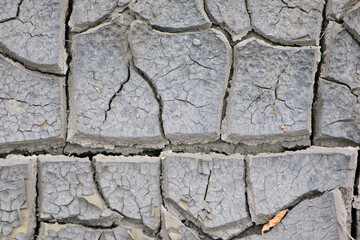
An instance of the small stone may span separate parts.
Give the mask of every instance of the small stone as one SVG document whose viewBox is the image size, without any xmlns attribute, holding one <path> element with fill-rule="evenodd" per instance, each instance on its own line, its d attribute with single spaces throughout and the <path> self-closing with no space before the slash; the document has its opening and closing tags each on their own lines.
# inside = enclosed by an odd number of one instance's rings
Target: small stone
<svg viewBox="0 0 360 240">
<path fill-rule="evenodd" d="M 196 46 L 200 46 L 201 45 L 201 41 L 200 40 L 195 38 L 193 41 L 193 45 Z"/>
</svg>

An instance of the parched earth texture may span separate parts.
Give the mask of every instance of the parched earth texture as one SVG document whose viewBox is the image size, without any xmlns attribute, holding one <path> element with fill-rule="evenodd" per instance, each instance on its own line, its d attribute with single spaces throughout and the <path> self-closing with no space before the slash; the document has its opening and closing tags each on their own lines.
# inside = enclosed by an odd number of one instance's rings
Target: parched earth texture
<svg viewBox="0 0 360 240">
<path fill-rule="evenodd" d="M 0 239 L 39 239 L 43 240 L 70 239 L 108 240 L 119 239 L 190 239 L 275 240 L 360 239 L 360 186 L 359 179 L 360 107 L 360 2 L 356 0 L 35 0 L 0 0 Z M 279 212 L 288 209 L 287 213 L 280 223 L 262 235 L 262 227 Z"/>
</svg>

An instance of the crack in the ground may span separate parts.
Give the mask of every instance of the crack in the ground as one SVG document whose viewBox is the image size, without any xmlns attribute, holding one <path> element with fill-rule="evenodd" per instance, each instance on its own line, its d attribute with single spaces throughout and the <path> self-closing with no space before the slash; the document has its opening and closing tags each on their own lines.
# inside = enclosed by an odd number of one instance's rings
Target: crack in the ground
<svg viewBox="0 0 360 240">
<path fill-rule="evenodd" d="M 105 112 L 105 115 L 103 123 L 105 123 L 107 121 L 108 113 L 111 109 L 112 108 L 111 106 L 113 101 L 116 97 L 117 96 L 119 95 L 126 83 L 129 82 L 130 78 L 131 78 L 130 63 L 131 62 L 128 62 L 127 67 L 128 70 L 127 74 L 127 78 L 125 82 L 121 83 L 120 87 L 119 88 L 111 97 L 108 104 L 108 107 Z"/>
<path fill-rule="evenodd" d="M 110 10 L 110 12 L 109 13 L 98 19 L 92 22 L 90 22 L 74 26 L 75 29 L 78 28 L 80 28 L 80 30 L 73 30 L 71 32 L 76 35 L 80 34 L 84 34 L 103 26 L 107 24 L 112 22 L 114 14 L 121 14 L 130 9 L 127 7 L 121 6 L 123 7 L 115 6 Z"/>
<path fill-rule="evenodd" d="M 317 70 L 315 74 L 313 89 L 313 98 L 311 110 L 311 130 L 310 137 L 311 145 L 315 145 L 315 137 L 318 133 L 319 124 L 318 119 L 318 115 L 319 113 L 317 111 L 319 107 L 319 101 L 321 97 L 319 91 L 320 91 L 319 84 L 320 84 L 321 72 L 322 65 L 324 64 L 324 54 L 326 50 L 325 39 L 326 38 L 320 37 L 319 43 L 320 47 L 321 56 L 317 66 Z M 327 1 L 328 0 L 325 0 L 323 9 L 322 18 L 322 22 L 321 27 L 320 36 L 323 36 L 327 30 L 327 27 L 329 22 L 326 17 Z"/>
<path fill-rule="evenodd" d="M 130 57 L 129 62 L 134 71 L 147 83 L 150 88 L 157 103 L 159 108 L 158 115 L 158 122 L 161 135 L 164 140 L 166 140 L 167 144 L 167 145 L 171 145 L 171 140 L 166 137 L 163 119 L 162 116 L 163 111 L 164 107 L 164 104 L 162 100 L 161 96 L 158 92 L 156 85 L 149 76 L 136 65 L 134 56 L 133 55 L 133 51 L 131 47 L 131 42 L 130 44 L 129 38 L 126 39 Z M 134 17 L 136 17 L 136 15 L 131 11 L 130 10 L 130 15 Z"/>
<path fill-rule="evenodd" d="M 209 29 L 210 28 L 210 24 L 209 26 L 204 25 L 204 26 L 195 27 L 179 28 L 175 28 L 163 27 L 149 24 L 148 21 L 144 20 L 142 19 L 144 18 L 139 18 L 137 19 L 145 22 L 149 25 L 152 29 L 162 33 L 171 33 L 176 34 L 176 33 L 180 34 L 187 33 L 193 33 L 205 31 Z"/>
<path fill-rule="evenodd" d="M 201 32 L 209 29 L 211 24 L 205 24 L 198 26 L 194 26 L 179 28 L 164 27 L 152 24 L 151 24 L 149 20 L 143 17 L 139 14 L 135 12 L 130 9 L 130 11 L 131 15 L 135 17 L 135 19 L 143 22 L 147 24 L 151 29 L 162 33 L 181 34 L 186 33 L 190 33 Z"/>
<path fill-rule="evenodd" d="M 161 207 L 163 207 L 168 211 L 165 204 L 165 196 L 163 187 L 164 177 L 163 161 L 160 156 L 159 163 L 159 192 L 160 196 L 161 206 L 159 206 L 160 212 L 160 222 L 158 231 L 156 231 L 155 236 L 160 237 L 161 231 L 162 231 L 165 219 L 163 219 L 163 216 Z"/>
<path fill-rule="evenodd" d="M 209 187 L 211 180 L 212 175 L 210 174 L 212 174 L 212 170 L 210 170 L 209 173 L 208 180 L 207 178 L 207 183 L 204 195 L 204 199 L 206 202 L 206 198 L 208 193 Z M 214 164 L 214 161 L 212 161 L 212 164 Z"/>
<path fill-rule="evenodd" d="M 288 147 L 277 144 L 262 144 L 254 146 L 250 146 L 243 143 L 234 144 L 218 139 L 218 140 L 209 142 L 205 144 L 184 144 L 172 145 L 168 144 L 167 146 L 160 148 L 148 148 L 144 147 L 136 149 L 139 151 L 130 152 L 125 148 L 119 148 L 114 150 L 114 151 L 101 148 L 92 148 L 92 149 L 80 146 L 66 141 L 66 145 L 61 147 L 60 152 L 49 149 L 35 149 L 31 151 L 20 149 L 16 149 L 6 152 L 0 153 L 0 159 L 6 158 L 8 155 L 13 154 L 26 156 L 37 155 L 46 155 L 44 154 L 67 156 L 71 156 L 83 158 L 100 154 L 107 156 L 123 156 L 127 157 L 132 156 L 146 156 L 159 157 L 162 151 L 172 151 L 176 153 L 183 153 L 187 152 L 192 153 L 198 153 L 209 154 L 214 153 L 221 154 L 226 156 L 238 153 L 244 155 L 266 153 L 278 153 L 293 152 L 307 149 L 311 146 L 297 145 L 293 147 Z M 74 149 L 67 149 L 68 146 Z"/>
<path fill-rule="evenodd" d="M 235 42 L 235 45 L 246 40 L 251 38 L 255 38 L 261 40 L 270 45 L 276 47 L 290 47 L 296 49 L 296 48 L 311 47 L 317 47 L 314 45 L 306 45 L 290 44 L 286 44 L 279 42 L 274 41 L 254 27 L 253 28 L 253 29 L 246 34 L 242 39 Z"/>
<path fill-rule="evenodd" d="M 246 11 L 249 17 L 250 25 L 253 29 L 254 27 L 252 23 L 252 15 L 249 7 L 249 3 L 248 1 L 250 0 L 244 0 L 245 6 Z"/>
<path fill-rule="evenodd" d="M 235 51 L 234 47 L 237 43 L 232 40 L 232 36 L 230 32 L 224 28 L 224 26 L 217 24 L 217 22 L 213 16 L 211 14 L 209 9 L 208 8 L 206 0 L 204 0 L 204 11 L 207 16 L 210 20 L 214 28 L 221 31 L 223 33 L 227 40 L 230 47 L 230 54 L 231 56 L 226 58 L 231 62 L 229 63 L 230 67 L 230 68 L 228 72 L 228 76 L 226 88 L 224 92 L 223 98 L 222 101 L 222 107 L 220 121 L 220 134 L 219 139 L 223 138 L 222 137 L 223 125 L 224 120 L 225 120 L 229 103 L 230 97 L 230 93 L 233 81 L 234 75 L 235 54 L 234 51 Z"/>
<path fill-rule="evenodd" d="M 248 171 L 249 167 L 248 165 L 248 161 L 246 157 L 245 157 L 243 161 L 243 177 L 245 193 L 245 208 L 247 213 L 251 220 L 252 218 L 250 210 L 250 202 L 248 194 L 249 187 L 248 186 L 248 178 L 249 180 Z M 254 225 L 254 222 L 251 223 Z"/>
<path fill-rule="evenodd" d="M 31 72 L 39 74 L 43 74 L 44 76 L 51 77 L 65 77 L 66 75 L 62 73 L 58 72 L 54 72 L 46 70 L 43 68 L 48 68 L 48 66 L 44 64 L 37 64 L 29 61 L 11 52 L 6 46 L 1 43 L 0 44 L 0 55 L 4 58 L 9 60 L 16 64 L 20 65 L 25 69 Z"/>
<path fill-rule="evenodd" d="M 354 89 L 352 89 L 349 85 L 344 82 L 342 82 L 330 77 L 323 77 L 325 76 L 321 77 L 320 78 L 329 82 L 335 83 L 336 84 L 341 85 L 347 88 L 351 94 L 357 98 L 360 97 L 360 96 L 355 93 L 354 94 Z"/>
<path fill-rule="evenodd" d="M 67 142 L 66 138 L 67 139 L 69 128 L 70 105 L 70 76 L 72 73 L 72 63 L 73 59 L 72 50 L 72 41 L 73 37 L 71 33 L 70 25 L 69 25 L 72 13 L 73 12 L 74 0 L 69 0 L 68 3 L 68 8 L 65 15 L 65 49 L 67 56 L 66 62 L 67 68 L 65 80 L 65 88 L 66 108 L 65 117 L 66 121 L 65 126 L 65 136 L 64 134 L 65 143 L 63 147 L 62 152 L 64 155 Z"/>
<path fill-rule="evenodd" d="M 43 220 L 39 221 L 42 223 L 51 224 L 56 224 L 66 226 L 69 224 L 81 226 L 89 229 L 96 230 L 112 230 L 118 227 L 118 226 L 120 226 L 115 223 L 112 224 L 114 225 L 108 226 L 103 226 L 88 224 L 87 222 L 81 221 L 83 222 L 75 221 L 77 222 L 72 222 L 71 218 L 67 218 L 69 219 L 56 219 L 55 221 L 51 220 Z"/>
<path fill-rule="evenodd" d="M 34 231 L 34 239 L 39 236 L 40 229 L 41 225 L 40 214 L 39 207 L 40 209 L 40 183 L 41 179 L 40 178 L 41 172 L 40 163 L 39 159 L 36 159 L 36 184 L 35 188 L 36 192 L 35 205 L 35 213 L 36 225 Z"/>
</svg>

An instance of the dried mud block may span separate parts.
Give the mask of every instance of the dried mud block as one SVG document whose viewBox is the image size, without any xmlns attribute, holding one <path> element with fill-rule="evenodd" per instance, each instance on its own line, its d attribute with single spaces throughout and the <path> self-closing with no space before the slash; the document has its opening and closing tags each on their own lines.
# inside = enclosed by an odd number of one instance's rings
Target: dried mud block
<svg viewBox="0 0 360 240">
<path fill-rule="evenodd" d="M 230 62 L 231 48 L 224 35 L 213 29 L 195 33 L 167 34 L 152 30 L 144 23 L 136 21 L 131 24 L 130 42 L 135 64 L 149 79 L 153 83 L 159 97 L 163 103 L 162 118 L 166 137 L 176 144 L 183 143 L 207 142 L 219 138 L 220 121 L 222 110 L 222 103 L 230 69 Z"/>
<path fill-rule="evenodd" d="M 248 183 L 248 193 L 250 210 L 253 221 L 261 224 L 266 222 L 278 211 L 284 209 L 300 200 L 304 197 L 309 197 L 323 192 L 332 190 L 339 186 L 345 189 L 348 195 L 346 200 L 352 199 L 352 193 L 356 167 L 357 155 L 357 149 L 349 147 L 347 148 L 330 148 L 312 147 L 307 150 L 274 154 L 261 154 L 254 156 L 250 156 L 249 162 Z"/>
<path fill-rule="evenodd" d="M 74 3 L 72 13 L 69 24 L 74 31 L 80 30 L 88 26 L 95 25 L 102 21 L 112 13 L 116 7 L 125 8 L 127 4 L 131 2 L 131 0 L 75 0 Z"/>
<path fill-rule="evenodd" d="M 105 230 L 99 229 L 88 228 L 80 225 L 70 224 L 55 224 L 41 223 L 40 231 L 38 239 L 41 240 L 71 240 L 75 239 L 98 240 L 150 240 L 155 239 L 144 235 L 141 229 L 118 226 L 114 228 Z"/>
<path fill-rule="evenodd" d="M 326 51 L 325 52 L 324 63 L 321 70 L 321 77 L 339 82 L 349 86 L 352 90 L 359 94 L 359 90 L 360 72 L 358 69 L 360 68 L 360 47 L 356 41 L 352 37 L 341 25 L 333 22 L 330 22 L 327 29 L 327 33 L 325 36 Z"/>
<path fill-rule="evenodd" d="M 160 234 L 162 239 L 167 240 L 200 240 L 200 239 L 194 231 L 184 225 L 182 222 L 169 212 L 163 207 L 161 207 L 161 212 L 163 221 L 162 222 L 162 231 Z"/>
<path fill-rule="evenodd" d="M 322 145 L 329 145 L 337 140 L 344 142 L 343 140 L 357 144 L 360 142 L 360 74 L 360 49 L 359 45 L 346 30 L 341 27 L 341 25 L 331 22 L 328 27 L 326 38 L 326 48 L 324 61 L 321 71 L 321 79 L 319 85 L 319 98 L 316 110 L 317 114 L 316 123 L 315 140 Z"/>
<path fill-rule="evenodd" d="M 140 0 L 133 2 L 130 6 L 131 11 L 132 11 L 147 21 L 153 26 L 161 29 L 165 31 L 181 31 L 186 29 L 189 30 L 193 29 L 194 30 L 209 28 L 211 24 L 207 17 L 202 5 L 201 1 L 196 0 L 182 1 L 154 0 Z"/>
<path fill-rule="evenodd" d="M 256 31 L 276 42 L 292 45 L 318 45 L 319 41 L 322 21 L 322 13 L 324 5 L 324 0 L 297 0 L 293 1 L 287 0 L 249 0 L 248 6 L 252 24 Z"/>
<path fill-rule="evenodd" d="M 223 122 L 222 135 L 223 140 L 235 143 L 241 142 L 250 145 L 254 145 L 266 143 L 287 145 L 292 147 L 298 145 L 309 145 L 311 130 L 311 112 L 314 78 L 320 56 L 319 47 L 303 47 L 297 48 L 276 46 L 270 45 L 259 39 L 252 38 L 235 45 L 235 57 L 233 82 L 230 91 L 226 116 Z"/>
<path fill-rule="evenodd" d="M 155 158 L 143 156 L 135 157 L 116 157 L 99 155 L 95 157 L 97 177 L 100 189 L 106 201 L 111 208 L 119 212 L 126 217 L 140 221 L 146 226 L 155 232 L 160 226 L 160 207 L 161 203 L 160 188 L 160 163 L 159 158 Z"/>
<path fill-rule="evenodd" d="M 280 224 L 277 225 L 270 231 L 261 236 L 261 232 L 257 233 L 260 235 L 253 235 L 249 237 L 241 238 L 243 240 L 267 240 L 290 239 L 294 240 L 315 239 L 339 240 L 344 239 L 349 239 L 350 233 L 350 224 L 345 223 L 351 216 L 347 215 L 345 209 L 343 199 L 342 201 L 340 190 L 336 189 L 334 191 L 325 193 L 321 196 L 313 199 L 308 199 L 303 201 L 290 210 L 282 220 Z"/>
<path fill-rule="evenodd" d="M 85 223 L 91 226 L 111 226 L 116 221 L 121 218 L 107 207 L 105 203 L 97 191 L 96 186 L 93 180 L 93 174 L 91 170 L 91 162 L 87 159 L 83 159 L 70 157 L 45 155 L 39 157 L 40 161 L 40 210 L 40 219 L 50 221 L 64 221 L 72 223 Z"/>
<path fill-rule="evenodd" d="M 211 17 L 213 21 L 227 30 L 231 34 L 233 41 L 239 40 L 249 32 L 252 28 L 250 21 L 250 17 L 247 12 L 246 5 L 246 0 L 230 0 L 226 1 L 220 0 L 205 0 L 205 7 L 208 13 Z"/>
<path fill-rule="evenodd" d="M 43 150 L 49 148 L 60 148 L 64 143 L 65 119 L 65 106 L 64 79 L 58 78 L 49 78 L 29 72 L 19 65 L 0 57 L 0 148 L 0 152 L 9 152 L 15 149 L 31 151 L 36 150 Z"/>
<path fill-rule="evenodd" d="M 3 239 L 19 239 L 17 240 L 33 239 L 34 231 L 36 224 L 35 207 L 36 209 L 36 176 L 37 174 L 36 157 L 27 157 L 15 155 L 9 155 L 8 157 L 0 160 L 0 238 Z"/>
<path fill-rule="evenodd" d="M 12 56 L 20 59 L 29 65 L 47 71 L 51 71 L 59 73 L 65 73 L 67 69 L 66 61 L 67 55 L 65 49 L 65 14 L 68 4 L 68 0 L 63 1 L 41 0 L 34 2 L 30 0 L 24 0 L 22 1 L 14 1 L 10 4 L 5 1 L 6 8 L 10 8 L 9 12 L 3 11 L 0 14 L 0 33 L 0 48 Z M 18 6 L 13 5 L 18 2 Z M 4 18 L 9 20 L 4 22 Z"/>
<path fill-rule="evenodd" d="M 317 136 L 317 142 L 323 145 L 328 146 L 326 145 L 332 146 L 331 141 L 341 141 L 347 144 L 342 140 L 350 140 L 349 145 L 360 143 L 360 109 L 359 98 L 353 94 L 349 88 L 343 85 L 321 79 L 320 81 L 321 101 L 321 114 L 319 118 L 321 121 Z"/>
<path fill-rule="evenodd" d="M 252 224 L 246 208 L 244 172 L 244 158 L 240 155 L 227 156 L 217 155 L 185 154 L 178 154 L 167 152 L 161 156 L 163 163 L 163 178 L 164 176 L 163 188 L 165 200 L 183 213 L 185 217 L 192 221 L 213 237 L 226 239 L 241 232 Z"/>
<path fill-rule="evenodd" d="M 160 132 L 159 111 L 159 106 L 150 86 L 129 64 L 126 47 L 124 31 L 127 25 L 119 18 L 114 19 L 112 23 L 90 33 L 77 36 L 76 42 L 75 71 L 73 77 L 74 83 L 71 88 L 72 95 L 71 100 L 70 128 L 68 138 L 70 142 L 79 144 L 85 147 L 96 147 L 112 149 L 116 146 L 127 146 L 162 147 L 165 142 Z"/>
</svg>

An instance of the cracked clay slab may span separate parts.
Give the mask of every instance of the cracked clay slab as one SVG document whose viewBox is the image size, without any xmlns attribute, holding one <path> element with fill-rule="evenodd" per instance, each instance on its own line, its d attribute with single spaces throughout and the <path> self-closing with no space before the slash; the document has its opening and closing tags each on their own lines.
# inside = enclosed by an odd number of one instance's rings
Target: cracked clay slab
<svg viewBox="0 0 360 240">
<path fill-rule="evenodd" d="M 167 31 L 174 32 L 186 30 L 196 30 L 209 28 L 211 24 L 203 9 L 202 1 L 195 0 L 181 1 L 155 0 L 139 0 L 131 3 L 130 7 L 131 11 L 140 16 L 140 18 L 145 20 L 154 27 Z"/>
<path fill-rule="evenodd" d="M 41 223 L 39 238 L 39 240 L 71 240 L 75 239 L 98 240 L 156 240 L 145 235 L 144 235 L 141 229 L 118 226 L 114 228 L 110 229 L 98 229 L 88 228 L 80 225 L 70 224 L 55 224 Z"/>
<path fill-rule="evenodd" d="M 27 157 L 15 155 L 9 155 L 8 157 L 0 160 L 0 239 L 14 239 L 19 240 L 32 239 L 36 225 L 36 218 L 35 214 L 36 202 L 36 177 L 37 173 L 36 161 L 36 157 Z"/>
<path fill-rule="evenodd" d="M 97 177 L 100 189 L 105 200 L 111 208 L 119 212 L 123 215 L 129 218 L 141 221 L 146 226 L 155 231 L 160 227 L 160 207 L 161 203 L 160 188 L 160 163 L 159 158 L 148 157 L 144 156 L 134 157 L 116 157 L 99 155 L 95 157 Z"/>
<path fill-rule="evenodd" d="M 201 227 L 203 231 L 215 238 L 221 237 L 226 239 L 242 231 L 251 225 L 251 221 L 246 209 L 244 173 L 244 159 L 242 155 L 224 156 L 220 155 L 184 154 L 179 154 L 167 152 L 161 156 L 163 163 L 163 172 L 164 180 L 163 184 L 164 196 L 167 201 L 181 212 L 183 212 L 188 219 L 193 221 Z"/>
<path fill-rule="evenodd" d="M 250 21 L 250 17 L 247 12 L 246 5 L 246 0 L 232 0 L 228 1 L 218 0 L 204 0 L 205 8 L 213 20 L 219 25 L 223 26 L 231 34 L 233 42 L 239 40 L 244 36 L 252 29 Z"/>
<path fill-rule="evenodd" d="M 44 76 L 27 71 L 21 66 L 5 59 L 0 56 L 0 148 L 0 152 L 9 152 L 15 149 L 22 149 L 30 151 L 39 147 L 40 142 L 42 147 L 59 148 L 64 142 L 65 107 L 63 101 L 65 100 L 64 85 L 64 79 Z M 28 143 L 25 146 L 24 142 Z"/>
<path fill-rule="evenodd" d="M 261 224 L 267 222 L 272 215 L 299 200 L 301 197 L 321 192 L 329 191 L 339 186 L 349 190 L 349 199 L 351 197 L 355 175 L 357 154 L 357 148 L 330 148 L 312 147 L 308 149 L 300 151 L 275 154 L 261 154 L 249 157 L 248 189 L 249 203 L 252 220 Z"/>
<path fill-rule="evenodd" d="M 219 123 L 222 111 L 222 102 L 229 75 L 230 65 L 231 48 L 224 35 L 218 31 L 213 29 L 194 33 L 173 34 L 156 31 L 149 28 L 146 24 L 135 20 L 131 25 L 130 42 L 135 64 L 148 78 L 153 83 L 159 97 L 163 103 L 162 118 L 166 137 L 174 143 L 186 143 L 207 142 L 219 138 Z"/>
<path fill-rule="evenodd" d="M 234 75 L 228 102 L 226 117 L 223 123 L 223 140 L 236 143 L 241 142 L 251 145 L 267 142 L 274 144 L 287 144 L 291 146 L 310 144 L 311 124 L 311 107 L 312 103 L 314 78 L 320 56 L 319 47 L 300 47 L 294 48 L 290 47 L 274 46 L 256 38 L 252 38 L 239 43 L 235 47 Z"/>
<path fill-rule="evenodd" d="M 336 240 L 349 239 L 350 225 L 345 222 L 352 217 L 347 215 L 345 211 L 344 203 L 342 199 L 340 190 L 336 189 L 333 191 L 327 192 L 320 196 L 313 199 L 307 199 L 303 201 L 290 210 L 282 220 L 280 224 L 276 225 L 271 231 L 267 232 L 262 237 L 260 230 L 258 235 L 252 235 L 241 239 L 242 240 L 269 240 L 290 239 L 292 240 L 317 239 Z M 240 238 L 236 238 L 236 240 L 241 240 Z"/>
<path fill-rule="evenodd" d="M 0 26 L 0 48 L 8 54 L 23 61 L 29 65 L 47 71 L 53 71 L 57 73 L 65 73 L 67 68 L 66 63 L 67 56 L 65 50 L 65 12 L 68 5 L 68 1 L 39 0 L 34 2 L 30 0 L 24 0 L 19 2 L 20 6 L 12 6 L 11 10 L 6 14 L 1 4 L 2 13 L 0 13 Z M 4 22 L 4 18 L 10 16 L 11 13 L 11 18 Z M 17 12 L 14 15 L 15 7 Z M 8 3 L 6 6 L 10 6 Z"/>
<path fill-rule="evenodd" d="M 318 45 L 319 41 L 322 21 L 322 12 L 324 5 L 324 0 L 248 0 L 248 7 L 250 14 L 252 24 L 256 31 L 268 38 L 276 42 L 289 45 Z"/>
<path fill-rule="evenodd" d="M 324 60 L 321 71 L 321 77 L 319 87 L 320 102 L 317 109 L 318 113 L 316 133 L 316 138 L 321 144 L 326 145 L 332 140 L 337 139 L 344 139 L 352 142 L 356 144 L 360 142 L 360 59 L 360 48 L 358 42 L 339 24 L 331 22 L 328 26 L 327 34 L 325 35 L 326 41 L 326 48 Z"/>
<path fill-rule="evenodd" d="M 129 64 L 126 48 L 124 30 L 125 26 L 121 17 L 114 19 L 112 23 L 90 33 L 76 36 L 75 74 L 72 76 L 75 82 L 71 88 L 72 95 L 71 100 L 70 128 L 68 137 L 69 141 L 87 147 L 99 147 L 111 149 L 115 146 L 126 146 L 141 145 L 149 147 L 161 147 L 165 144 L 160 131 L 159 112 L 159 106 L 149 85 Z"/>
<path fill-rule="evenodd" d="M 85 223 L 95 226 L 111 226 L 115 221 L 121 218 L 108 208 L 98 192 L 95 184 L 93 180 L 93 174 L 91 170 L 91 162 L 87 159 L 83 159 L 70 157 L 45 155 L 39 157 L 40 163 L 40 210 L 40 219 L 50 221 L 56 220 L 65 221 L 72 223 Z"/>
</svg>

